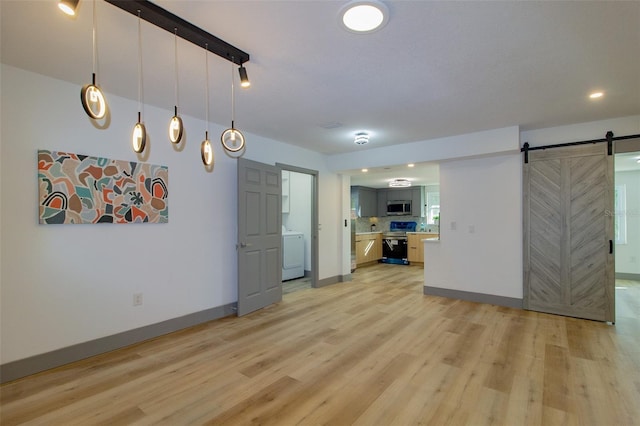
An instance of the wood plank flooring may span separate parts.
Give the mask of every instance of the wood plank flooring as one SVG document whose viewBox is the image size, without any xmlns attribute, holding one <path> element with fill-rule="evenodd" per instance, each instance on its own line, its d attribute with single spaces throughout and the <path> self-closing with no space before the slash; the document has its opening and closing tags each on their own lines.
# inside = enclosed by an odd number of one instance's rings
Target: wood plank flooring
<svg viewBox="0 0 640 426">
<path fill-rule="evenodd" d="M 489 425 L 640 425 L 640 322 L 638 306 L 640 286 L 629 284 L 618 301 L 619 315 L 615 325 L 422 295 L 423 268 L 388 264 L 357 269 L 352 282 L 286 294 L 283 302 L 241 318 L 229 317 L 6 384 L 0 388 L 2 426 L 22 424 L 70 425 L 206 425 Z"/>
</svg>

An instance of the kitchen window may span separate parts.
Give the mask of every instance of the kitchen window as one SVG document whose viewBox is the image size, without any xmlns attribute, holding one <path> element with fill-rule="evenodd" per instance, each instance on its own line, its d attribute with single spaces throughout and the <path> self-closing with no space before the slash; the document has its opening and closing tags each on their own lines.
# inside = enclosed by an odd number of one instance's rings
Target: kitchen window
<svg viewBox="0 0 640 426">
<path fill-rule="evenodd" d="M 440 206 L 439 191 L 427 191 L 427 213 L 426 211 L 427 218 L 427 224 L 435 225 L 439 225 Z"/>
</svg>

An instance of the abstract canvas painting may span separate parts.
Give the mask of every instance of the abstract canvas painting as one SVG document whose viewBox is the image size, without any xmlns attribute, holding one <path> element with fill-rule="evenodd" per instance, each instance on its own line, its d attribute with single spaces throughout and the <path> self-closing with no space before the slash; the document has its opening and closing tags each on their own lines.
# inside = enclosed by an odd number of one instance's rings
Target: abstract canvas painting
<svg viewBox="0 0 640 426">
<path fill-rule="evenodd" d="M 134 223 L 168 223 L 168 166 L 163 166 L 62 152 L 43 150 L 38 150 L 39 218 L 40 224 Z"/>
</svg>

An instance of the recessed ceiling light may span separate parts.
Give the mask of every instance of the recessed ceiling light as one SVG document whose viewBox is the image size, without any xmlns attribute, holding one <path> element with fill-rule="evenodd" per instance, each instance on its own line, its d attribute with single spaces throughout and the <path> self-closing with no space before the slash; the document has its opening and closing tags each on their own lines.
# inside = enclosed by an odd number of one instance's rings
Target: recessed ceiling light
<svg viewBox="0 0 640 426">
<path fill-rule="evenodd" d="M 602 92 L 594 92 L 589 95 L 589 98 L 593 99 L 597 99 L 603 97 L 604 93 Z"/>
<path fill-rule="evenodd" d="M 412 168 L 414 167 L 414 164 L 413 163 L 409 163 L 407 166 L 407 167 Z"/>
<path fill-rule="evenodd" d="M 387 23 L 389 15 L 388 8 L 382 2 L 375 0 L 355 0 L 348 3 L 341 8 L 339 16 L 341 23 L 348 31 L 361 34 L 374 32 L 382 28 Z"/>
<path fill-rule="evenodd" d="M 368 169 L 367 168 L 363 168 L 361 171 L 364 173 L 368 172 Z"/>
</svg>

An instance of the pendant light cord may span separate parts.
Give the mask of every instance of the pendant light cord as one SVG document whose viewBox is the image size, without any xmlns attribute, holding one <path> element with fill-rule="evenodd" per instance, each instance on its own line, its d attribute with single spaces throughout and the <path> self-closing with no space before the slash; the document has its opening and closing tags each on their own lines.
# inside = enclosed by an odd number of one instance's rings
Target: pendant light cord
<svg viewBox="0 0 640 426">
<path fill-rule="evenodd" d="M 234 122 L 235 120 L 235 105 L 234 84 L 234 64 L 233 60 L 234 58 L 232 56 L 231 73 L 231 94 L 232 100 L 231 98 L 232 112 L 232 128 L 235 128 Z"/>
<path fill-rule="evenodd" d="M 208 44 L 209 43 L 205 44 L 205 58 L 206 80 L 206 130 L 208 134 L 209 128 L 209 79 L 208 56 Z"/>
<path fill-rule="evenodd" d="M 179 95 L 178 88 L 179 90 L 178 79 L 178 55 L 177 48 L 178 50 L 177 43 L 177 28 L 174 28 L 174 52 L 175 74 L 175 79 L 174 90 L 175 98 L 176 116 L 177 114 L 177 107 L 179 103 Z"/>
<path fill-rule="evenodd" d="M 93 52 L 92 61 L 93 77 L 95 81 L 95 76 L 97 67 L 97 53 L 96 55 L 97 47 L 97 32 L 96 28 L 97 24 L 96 5 L 96 0 L 93 0 L 93 18 L 92 41 Z M 94 80 L 93 84 L 95 84 Z"/>
<path fill-rule="evenodd" d="M 139 112 L 143 112 L 143 98 L 142 100 L 143 92 L 143 80 L 142 75 L 143 71 L 142 50 L 141 24 L 141 12 L 142 11 L 138 10 L 138 41 L 139 53 L 138 74 L 139 78 L 138 99 L 138 106 Z"/>
</svg>

